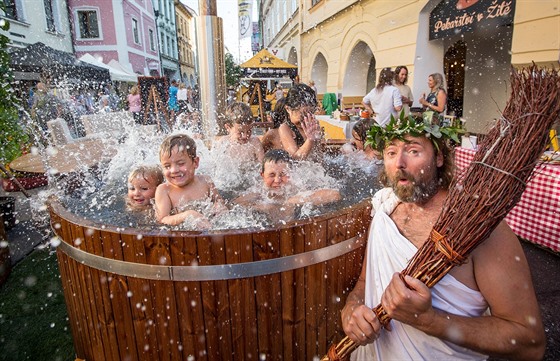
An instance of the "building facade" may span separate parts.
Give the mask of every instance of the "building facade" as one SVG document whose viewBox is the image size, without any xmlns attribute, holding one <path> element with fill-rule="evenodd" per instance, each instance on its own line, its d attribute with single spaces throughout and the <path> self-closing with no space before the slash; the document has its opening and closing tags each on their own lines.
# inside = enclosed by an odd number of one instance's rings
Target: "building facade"
<svg viewBox="0 0 560 361">
<path fill-rule="evenodd" d="M 70 21 L 75 53 L 78 58 L 88 53 L 106 64 L 113 60 L 118 61 L 124 69 L 142 75 L 154 75 L 159 73 L 160 65 L 154 10 L 149 0 L 130 0 L 126 1 L 114 0 L 68 0 L 70 12 Z"/>
<path fill-rule="evenodd" d="M 6 6 L 6 12 L 0 15 L 0 18 L 10 22 L 10 27 L 8 31 L 0 30 L 5 35 L 10 39 L 10 45 L 14 47 L 24 47 L 37 42 L 41 42 L 50 47 L 64 52 L 73 53 L 72 40 L 70 33 L 70 26 L 66 0 L 46 0 L 42 1 L 30 0 L 2 0 Z"/>
<path fill-rule="evenodd" d="M 297 0 L 298 9 L 289 16 L 282 16 L 283 8 L 293 1 L 261 1 L 261 10 L 264 46 L 271 49 L 279 49 L 283 59 L 298 65 L 302 81 L 314 79 L 319 93 L 330 92 L 343 96 L 364 96 L 375 84 L 377 75 L 382 68 L 406 65 L 409 70 L 409 84 L 413 91 L 416 106 L 421 95 L 428 92 L 427 77 L 434 72 L 444 74 L 448 91 L 448 112 L 464 118 L 467 131 L 485 133 L 504 107 L 509 95 L 508 83 L 510 67 L 522 67 L 534 62 L 541 65 L 558 67 L 560 56 L 560 8 L 557 0 L 530 2 L 518 0 L 478 0 L 465 7 L 462 1 L 434 0 L 406 0 L 395 2 L 372 0 L 353 1 Z"/>
<path fill-rule="evenodd" d="M 178 53 L 177 40 L 176 15 L 174 0 L 152 0 L 156 17 L 157 29 L 158 36 L 160 47 L 160 54 L 162 65 L 163 76 L 173 79 L 180 80 L 180 73 Z"/>
<path fill-rule="evenodd" d="M 176 19 L 177 35 L 178 55 L 180 70 L 180 77 L 182 82 L 187 86 L 195 87 L 193 86 L 198 83 L 197 68 L 195 52 L 196 46 L 194 18 L 196 15 L 194 10 L 185 5 L 178 0 L 175 0 Z"/>
</svg>

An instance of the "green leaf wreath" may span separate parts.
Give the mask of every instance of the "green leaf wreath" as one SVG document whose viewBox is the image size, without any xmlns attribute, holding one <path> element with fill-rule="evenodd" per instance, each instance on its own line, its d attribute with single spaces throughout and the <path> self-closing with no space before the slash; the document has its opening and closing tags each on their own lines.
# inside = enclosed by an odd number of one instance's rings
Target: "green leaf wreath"
<svg viewBox="0 0 560 361">
<path fill-rule="evenodd" d="M 463 129 L 454 125 L 444 126 L 437 125 L 432 119 L 431 114 L 426 114 L 422 117 L 405 116 L 403 111 L 397 119 L 392 114 L 389 123 L 383 127 L 376 123 L 373 125 L 367 133 L 366 146 L 370 146 L 378 151 L 382 152 L 388 143 L 392 140 L 396 139 L 404 141 L 406 136 L 418 137 L 424 135 L 432 140 L 435 148 L 439 149 L 436 139 L 444 138 L 453 140 L 459 144 L 459 135 L 465 132 Z M 435 118 L 439 124 L 439 118 Z"/>
</svg>

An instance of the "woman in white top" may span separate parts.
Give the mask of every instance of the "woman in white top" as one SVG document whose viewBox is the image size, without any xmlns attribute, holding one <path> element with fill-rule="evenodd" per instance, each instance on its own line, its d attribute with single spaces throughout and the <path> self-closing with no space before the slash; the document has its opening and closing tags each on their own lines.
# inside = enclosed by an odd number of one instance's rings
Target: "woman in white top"
<svg viewBox="0 0 560 361">
<path fill-rule="evenodd" d="M 389 68 L 384 68 L 380 73 L 377 86 L 368 93 L 363 99 L 362 104 L 370 113 L 374 114 L 374 119 L 379 125 L 384 126 L 389 122 L 392 114 L 396 118 L 398 118 L 398 112 L 400 112 L 402 108 L 402 99 L 399 90 L 392 84 L 394 75 L 393 71 Z"/>
</svg>

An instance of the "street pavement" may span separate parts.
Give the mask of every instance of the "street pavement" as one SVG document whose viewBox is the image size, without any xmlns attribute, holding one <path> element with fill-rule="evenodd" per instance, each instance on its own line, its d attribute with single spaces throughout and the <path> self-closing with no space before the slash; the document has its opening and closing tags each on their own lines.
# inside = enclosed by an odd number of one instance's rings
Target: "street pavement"
<svg viewBox="0 0 560 361">
<path fill-rule="evenodd" d="M 521 241 L 530 267 L 536 294 L 540 307 L 547 337 L 547 347 L 544 361 L 560 360 L 560 313 L 557 308 L 560 303 L 560 254 L 542 248 L 526 241 Z M 0 196 L 16 196 L 16 226 L 6 232 L 13 266 L 36 248 L 44 245 L 49 238 L 48 228 L 44 223 L 39 225 L 32 218 L 30 208 L 31 201 L 25 198 L 21 192 L 6 192 L 0 188 Z M 38 193 L 45 188 L 29 189 L 32 198 L 36 198 Z"/>
</svg>

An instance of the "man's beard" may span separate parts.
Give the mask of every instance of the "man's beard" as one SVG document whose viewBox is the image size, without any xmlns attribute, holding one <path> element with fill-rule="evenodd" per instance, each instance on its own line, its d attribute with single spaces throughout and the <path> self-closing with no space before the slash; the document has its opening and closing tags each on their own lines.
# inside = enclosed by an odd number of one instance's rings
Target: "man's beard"
<svg viewBox="0 0 560 361">
<path fill-rule="evenodd" d="M 416 178 L 411 174 L 402 170 L 398 170 L 394 176 L 390 178 L 387 174 L 387 179 L 395 194 L 402 202 L 409 203 L 424 203 L 434 196 L 438 191 L 440 187 L 439 185 L 436 166 L 435 163 L 426 170 L 431 174 L 423 174 Z M 399 185 L 398 182 L 401 179 L 407 179 L 410 183 L 406 185 Z"/>
</svg>

